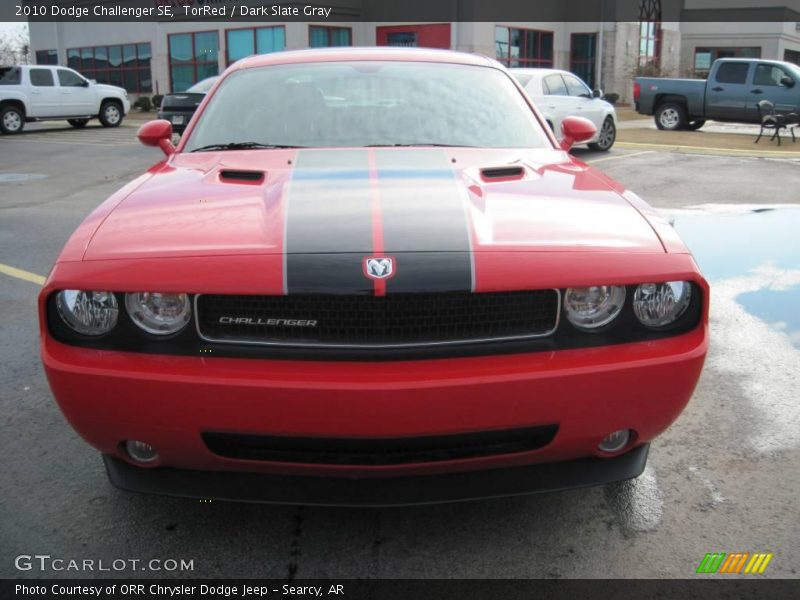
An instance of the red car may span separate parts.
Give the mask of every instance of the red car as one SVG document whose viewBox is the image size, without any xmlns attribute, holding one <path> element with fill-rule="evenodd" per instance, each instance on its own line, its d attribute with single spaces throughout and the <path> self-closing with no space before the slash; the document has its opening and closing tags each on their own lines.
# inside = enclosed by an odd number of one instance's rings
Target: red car
<svg viewBox="0 0 800 600">
<path fill-rule="evenodd" d="M 434 50 L 353 48 L 276 53 L 248 58 L 230 67 L 210 91 L 177 148 L 172 148 L 170 123 L 156 120 L 139 129 L 142 143 L 160 146 L 167 157 L 100 205 L 68 240 L 40 295 L 42 357 L 52 391 L 70 424 L 103 455 L 112 484 L 128 490 L 195 497 L 316 504 L 384 505 L 498 496 L 599 484 L 638 476 L 645 466 L 649 443 L 678 417 L 694 391 L 707 351 L 708 287 L 691 255 L 668 223 L 636 195 L 567 153 L 570 145 L 593 137 L 594 125 L 581 118 L 565 119 L 561 147 L 519 85 L 500 64 L 484 57 Z"/>
</svg>

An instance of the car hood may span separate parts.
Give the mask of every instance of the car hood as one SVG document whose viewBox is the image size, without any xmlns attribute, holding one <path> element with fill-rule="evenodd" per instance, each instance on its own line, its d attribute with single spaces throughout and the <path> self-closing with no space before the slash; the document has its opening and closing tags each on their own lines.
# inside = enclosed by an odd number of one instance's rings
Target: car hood
<svg viewBox="0 0 800 600">
<path fill-rule="evenodd" d="M 152 169 L 150 176 L 111 211 L 94 232 L 83 256 L 84 260 L 236 255 L 297 255 L 439 253 L 544 252 L 587 252 L 664 253 L 664 247 L 647 219 L 624 197 L 625 191 L 613 181 L 559 150 L 516 151 L 437 148 L 377 148 L 373 149 L 285 150 L 183 153 Z"/>
<path fill-rule="evenodd" d="M 105 84 L 99 84 L 98 82 L 95 86 L 100 92 L 117 94 L 126 95 L 127 91 L 123 88 L 116 86 Z"/>
</svg>

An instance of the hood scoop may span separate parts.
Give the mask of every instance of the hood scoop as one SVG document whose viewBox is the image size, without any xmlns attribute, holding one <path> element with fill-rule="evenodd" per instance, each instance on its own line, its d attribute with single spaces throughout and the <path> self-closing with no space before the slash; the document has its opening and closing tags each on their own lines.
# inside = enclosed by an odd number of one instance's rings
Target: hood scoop
<svg viewBox="0 0 800 600">
<path fill-rule="evenodd" d="M 521 166 L 504 166 L 500 167 L 495 167 L 481 168 L 480 173 L 481 179 L 484 181 L 499 182 L 520 180 L 524 178 L 525 174 L 525 169 Z"/>
<path fill-rule="evenodd" d="M 263 183 L 266 174 L 263 171 L 247 170 L 222 169 L 219 173 L 219 177 L 222 182 L 235 183 L 258 184 Z"/>
</svg>

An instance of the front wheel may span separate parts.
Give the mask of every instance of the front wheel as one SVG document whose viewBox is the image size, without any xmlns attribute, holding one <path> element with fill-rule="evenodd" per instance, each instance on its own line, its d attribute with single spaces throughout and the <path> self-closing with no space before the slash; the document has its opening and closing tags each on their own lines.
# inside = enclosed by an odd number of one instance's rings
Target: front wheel
<svg viewBox="0 0 800 600">
<path fill-rule="evenodd" d="M 587 144 L 589 148 L 596 151 L 608 151 L 614 144 L 616 136 L 616 128 L 612 117 L 608 116 L 604 121 L 599 133 L 597 141 Z"/>
<path fill-rule="evenodd" d="M 695 120 L 690 122 L 686 127 L 687 130 L 694 131 L 698 130 L 704 125 L 706 121 L 701 119 L 702 120 Z"/>
<path fill-rule="evenodd" d="M 101 107 L 99 118 L 101 124 L 105 127 L 116 127 L 120 125 L 123 119 L 122 107 L 118 103 L 111 101 L 106 101 Z"/>
<path fill-rule="evenodd" d="M 662 130 L 675 131 L 684 129 L 687 125 L 687 119 L 686 112 L 683 106 L 675 102 L 667 102 L 659 106 L 655 114 L 655 122 L 658 129 Z"/>
<path fill-rule="evenodd" d="M 25 124 L 25 120 L 22 110 L 14 106 L 7 106 L 0 109 L 0 130 L 4 134 L 15 134 L 20 133 L 23 129 Z"/>
<path fill-rule="evenodd" d="M 90 119 L 69 119 L 68 122 L 71 126 L 77 129 L 81 129 L 85 127 Z"/>
</svg>

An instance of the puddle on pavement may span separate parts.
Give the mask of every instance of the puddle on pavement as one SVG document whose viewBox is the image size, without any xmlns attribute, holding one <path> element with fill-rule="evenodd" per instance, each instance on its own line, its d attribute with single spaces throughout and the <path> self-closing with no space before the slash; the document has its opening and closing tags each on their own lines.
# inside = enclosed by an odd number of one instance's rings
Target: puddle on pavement
<svg viewBox="0 0 800 600">
<path fill-rule="evenodd" d="M 800 447 L 800 404 L 794 394 L 800 385 L 800 205 L 751 206 L 719 205 L 703 205 L 669 212 L 675 227 L 691 250 L 711 286 L 711 351 L 706 366 L 728 373 L 742 383 L 742 389 L 759 420 L 746 442 L 756 451 L 770 452 Z"/>
<path fill-rule="evenodd" d="M 800 348 L 800 207 L 755 207 L 738 210 L 732 207 L 726 212 L 719 207 L 710 206 L 694 211 L 683 211 L 674 215 L 674 226 L 692 251 L 705 276 L 713 284 L 720 281 L 737 281 L 741 288 L 734 298 L 746 311 L 785 335 L 795 347 Z M 715 295 L 712 288 L 712 304 Z"/>
<path fill-rule="evenodd" d="M 28 181 L 43 179 L 47 177 L 45 174 L 23 173 L 0 173 L 0 184 L 5 183 L 20 183 Z"/>
</svg>

